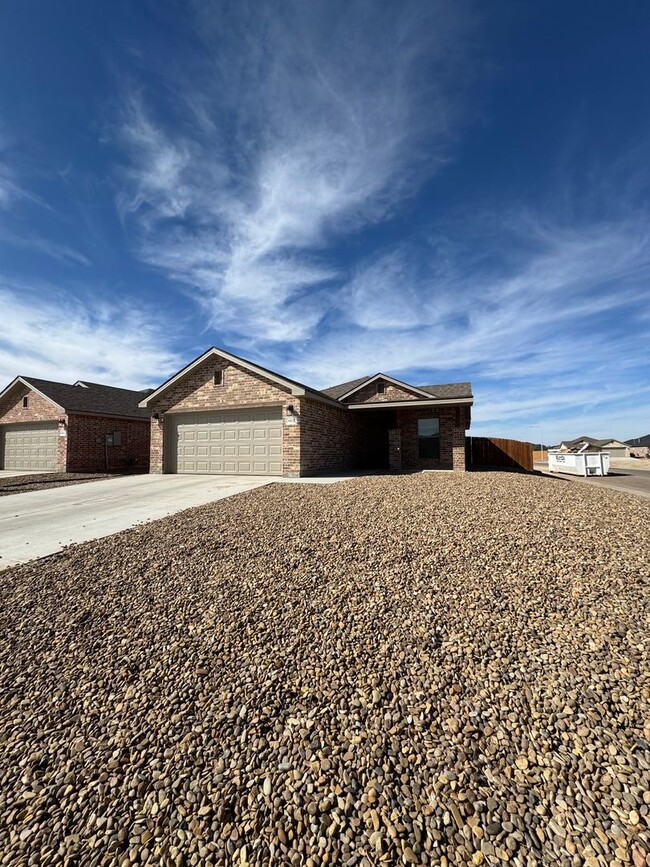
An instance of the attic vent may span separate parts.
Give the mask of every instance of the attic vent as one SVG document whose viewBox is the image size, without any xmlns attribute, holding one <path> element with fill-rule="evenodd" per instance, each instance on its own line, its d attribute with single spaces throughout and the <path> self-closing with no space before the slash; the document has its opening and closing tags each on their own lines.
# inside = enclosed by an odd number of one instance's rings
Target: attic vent
<svg viewBox="0 0 650 867">
<path fill-rule="evenodd" d="M 219 369 L 214 372 L 214 385 L 219 386 L 223 385 L 223 369 Z"/>
<path fill-rule="evenodd" d="M 384 394 L 386 390 L 386 383 L 382 381 L 378 381 L 377 384 L 377 394 Z"/>
<path fill-rule="evenodd" d="M 28 408 L 28 396 L 24 396 L 22 399 L 22 407 L 24 408 Z"/>
</svg>

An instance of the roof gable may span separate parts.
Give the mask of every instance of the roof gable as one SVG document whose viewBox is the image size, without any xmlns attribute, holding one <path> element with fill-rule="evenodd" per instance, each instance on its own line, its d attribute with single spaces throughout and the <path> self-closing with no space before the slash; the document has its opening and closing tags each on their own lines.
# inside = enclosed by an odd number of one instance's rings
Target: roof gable
<svg viewBox="0 0 650 867">
<path fill-rule="evenodd" d="M 4 399 L 11 391 L 15 386 L 20 385 L 34 391 L 41 397 L 53 405 L 58 410 L 63 413 L 65 412 L 65 408 L 50 395 L 46 393 L 35 384 L 33 384 L 39 381 L 33 381 L 19 375 L 14 378 L 5 388 L 0 394 L 0 401 Z"/>
<path fill-rule="evenodd" d="M 372 383 L 380 380 L 391 384 L 403 390 L 424 398 L 429 399 L 432 395 L 417 387 L 412 386 L 407 383 L 381 373 L 378 373 L 373 376 L 365 378 L 363 382 L 355 385 L 346 392 L 339 396 L 338 400 L 343 401 L 350 397 L 354 394 Z"/>
<path fill-rule="evenodd" d="M 217 356 L 288 389 L 291 395 L 298 396 L 304 396 L 330 403 L 336 403 L 328 394 L 310 388 L 305 385 L 226 351 L 217 347 L 211 347 L 167 380 L 140 402 L 139 407 L 146 407 L 166 390 L 212 356 Z"/>
</svg>

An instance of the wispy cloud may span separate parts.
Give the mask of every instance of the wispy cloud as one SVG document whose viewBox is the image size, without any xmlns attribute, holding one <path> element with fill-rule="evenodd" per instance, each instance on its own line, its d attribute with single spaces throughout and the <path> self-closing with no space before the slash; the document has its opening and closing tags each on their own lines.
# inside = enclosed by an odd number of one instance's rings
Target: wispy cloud
<svg viewBox="0 0 650 867">
<path fill-rule="evenodd" d="M 298 340 L 308 337 L 322 317 L 336 306 L 327 287 L 336 287 L 346 278 L 345 266 L 326 250 L 331 239 L 343 239 L 385 217 L 444 162 L 462 116 L 462 94 L 467 82 L 464 41 L 471 20 L 466 4 L 383 4 L 357 2 L 328 5 L 327 15 L 311 5 L 292 3 L 264 7 L 242 3 L 224 14 L 224 4 L 197 5 L 196 33 L 201 35 L 205 56 L 178 85 L 165 80 L 173 95 L 173 109 L 166 105 L 165 122 L 135 87 L 125 97 L 120 140 L 131 158 L 117 202 L 124 218 L 139 230 L 138 254 L 195 291 L 221 333 L 240 340 L 254 332 L 260 340 L 284 340 L 288 331 Z M 300 303 L 309 292 L 308 310 Z"/>
<path fill-rule="evenodd" d="M 117 305 L 95 300 L 76 298 L 69 292 L 63 293 L 41 286 L 35 289 L 0 281 L 0 308 L 2 315 L 0 326 L 0 382 L 8 382 L 18 374 L 33 375 L 47 379 L 72 382 L 79 378 L 136 388 L 158 383 L 166 374 L 178 368 L 184 362 L 178 355 L 161 344 L 160 337 L 161 327 L 154 311 L 124 302 Z"/>
<path fill-rule="evenodd" d="M 339 296 L 340 308 L 336 326 L 300 354 L 299 365 L 322 383 L 380 368 L 398 372 L 421 370 L 479 369 L 483 378 L 526 377 L 554 371 L 559 374 L 576 368 L 601 370 L 622 352 L 613 338 L 612 313 L 627 313 L 623 335 L 629 356 L 641 364 L 649 328 L 639 314 L 647 312 L 650 275 L 650 235 L 644 215 L 614 224 L 594 224 L 567 229 L 526 216 L 515 220 L 510 216 L 491 228 L 480 244 L 490 251 L 490 261 L 477 255 L 477 238 L 462 237 L 458 243 L 442 243 L 445 249 L 454 251 L 441 266 L 435 255 L 440 239 L 428 251 L 401 247 L 361 265 Z"/>
<path fill-rule="evenodd" d="M 89 259 L 81 253 L 68 245 L 38 235 L 33 227 L 21 235 L 0 225 L 0 243 L 8 244 L 14 247 L 32 250 L 62 262 L 87 266 L 91 264 Z"/>
</svg>

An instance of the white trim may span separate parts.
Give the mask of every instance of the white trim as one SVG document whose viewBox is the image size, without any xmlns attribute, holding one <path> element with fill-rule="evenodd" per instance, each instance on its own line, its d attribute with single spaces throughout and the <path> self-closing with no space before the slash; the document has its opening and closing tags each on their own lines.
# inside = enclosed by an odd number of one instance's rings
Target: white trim
<svg viewBox="0 0 650 867">
<path fill-rule="evenodd" d="M 381 401 L 359 404 L 346 404 L 350 410 L 365 409 L 376 410 L 386 408 L 403 408 L 444 405 L 454 405 L 458 404 L 473 405 L 473 398 L 457 398 L 451 399 L 407 400 L 399 401 L 395 402 Z"/>
<path fill-rule="evenodd" d="M 377 373 L 338 398 L 339 402 L 370 384 L 380 379 L 384 380 L 395 385 L 403 388 L 408 391 L 430 398 L 432 397 L 431 392 L 426 392 L 414 386 L 381 373 Z"/>
<path fill-rule="evenodd" d="M 302 396 L 306 393 L 305 389 L 289 381 L 282 377 L 230 353 L 215 347 L 212 347 L 164 383 L 137 405 L 146 409 L 151 402 L 176 382 L 204 361 L 213 355 L 226 359 L 232 363 L 249 370 L 265 378 L 288 388 L 292 396 Z"/>
<path fill-rule="evenodd" d="M 41 392 L 28 381 L 21 376 L 17 376 L 0 394 L 0 400 L 19 382 L 46 400 L 63 413 L 67 411 L 66 410 L 49 397 Z"/>
</svg>

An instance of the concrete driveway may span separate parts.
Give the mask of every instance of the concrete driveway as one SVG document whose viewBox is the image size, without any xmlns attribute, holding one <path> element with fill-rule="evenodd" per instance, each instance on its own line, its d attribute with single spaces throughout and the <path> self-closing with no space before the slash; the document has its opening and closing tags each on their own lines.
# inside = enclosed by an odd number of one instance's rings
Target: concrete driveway
<svg viewBox="0 0 650 867">
<path fill-rule="evenodd" d="M 142 523 L 265 485 L 278 480 L 272 477 L 239 476 L 137 475 L 102 480 L 85 484 L 25 493 L 0 498 L 0 569 L 54 553 L 69 545 L 103 537 Z"/>
</svg>

